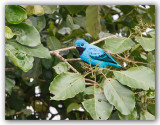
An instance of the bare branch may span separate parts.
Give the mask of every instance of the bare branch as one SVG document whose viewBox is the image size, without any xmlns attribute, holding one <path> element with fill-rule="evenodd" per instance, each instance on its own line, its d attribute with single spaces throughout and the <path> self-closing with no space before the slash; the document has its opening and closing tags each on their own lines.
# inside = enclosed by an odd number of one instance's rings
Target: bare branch
<svg viewBox="0 0 160 125">
<path fill-rule="evenodd" d="M 85 83 L 85 85 L 89 85 L 93 86 L 95 84 L 91 83 Z"/>
<path fill-rule="evenodd" d="M 56 50 L 54 51 L 63 52 L 61 51 L 66 51 L 72 49 L 76 49 L 76 47 L 75 46 L 71 46 L 71 47 L 64 48 Z"/>
<path fill-rule="evenodd" d="M 59 53 L 63 51 L 66 51 L 72 49 L 76 49 L 76 47 L 75 46 L 71 46 L 71 47 L 64 48 L 56 50 L 50 51 L 51 55 L 53 51 L 57 51 Z M 111 38 L 117 38 L 117 36 L 115 35 L 110 35 L 112 36 L 105 37 L 91 43 L 92 44 L 96 44 L 106 39 Z"/>
<path fill-rule="evenodd" d="M 91 82 L 97 85 L 98 85 L 98 83 L 90 79 L 85 78 L 85 81 Z"/>
<path fill-rule="evenodd" d="M 114 54 L 117 56 L 115 56 L 112 54 L 113 57 L 124 60 L 125 61 L 130 62 L 135 64 L 136 63 L 143 64 L 147 64 L 149 63 L 140 62 L 127 59 L 117 54 Z"/>
<path fill-rule="evenodd" d="M 68 64 L 70 69 L 72 69 L 75 73 L 79 73 L 80 74 L 77 70 L 68 63 L 68 61 L 66 61 L 66 59 L 62 57 L 59 53 L 59 51 L 55 50 L 57 51 L 50 51 L 50 53 L 56 56 L 60 59 Z"/>
<path fill-rule="evenodd" d="M 110 35 L 112 36 L 105 37 L 100 39 L 96 41 L 91 43 L 92 44 L 96 44 L 104 40 L 111 38 L 117 38 L 117 36 L 115 35 Z"/>
<path fill-rule="evenodd" d="M 80 58 L 73 58 L 69 59 L 66 59 L 66 61 L 78 61 L 82 59 Z"/>
</svg>

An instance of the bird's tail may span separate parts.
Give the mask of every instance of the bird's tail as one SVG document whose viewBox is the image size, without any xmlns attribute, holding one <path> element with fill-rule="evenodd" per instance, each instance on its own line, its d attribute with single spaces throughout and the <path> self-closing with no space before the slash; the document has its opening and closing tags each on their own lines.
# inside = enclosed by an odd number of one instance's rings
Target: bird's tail
<svg viewBox="0 0 160 125">
<path fill-rule="evenodd" d="M 121 69 L 126 70 L 125 68 L 121 66 Z"/>
<path fill-rule="evenodd" d="M 124 70 L 126 70 L 124 67 L 118 64 L 118 68 L 120 68 Z"/>
</svg>

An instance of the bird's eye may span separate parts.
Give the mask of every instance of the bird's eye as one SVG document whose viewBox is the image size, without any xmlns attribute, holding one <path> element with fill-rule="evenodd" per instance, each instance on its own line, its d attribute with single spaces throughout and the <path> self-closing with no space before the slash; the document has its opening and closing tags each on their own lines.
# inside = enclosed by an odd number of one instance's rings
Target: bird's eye
<svg viewBox="0 0 160 125">
<path fill-rule="evenodd" d="M 82 46 L 84 46 L 83 42 L 81 45 Z"/>
</svg>

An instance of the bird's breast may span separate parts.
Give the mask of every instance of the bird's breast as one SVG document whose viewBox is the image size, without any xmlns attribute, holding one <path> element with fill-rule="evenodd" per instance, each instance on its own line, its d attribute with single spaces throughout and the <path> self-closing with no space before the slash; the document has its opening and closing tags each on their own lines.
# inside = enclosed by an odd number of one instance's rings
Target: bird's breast
<svg viewBox="0 0 160 125">
<path fill-rule="evenodd" d="M 84 53 L 85 48 L 80 47 L 76 47 L 77 51 L 78 49 L 79 55 L 82 55 L 83 51 Z"/>
</svg>

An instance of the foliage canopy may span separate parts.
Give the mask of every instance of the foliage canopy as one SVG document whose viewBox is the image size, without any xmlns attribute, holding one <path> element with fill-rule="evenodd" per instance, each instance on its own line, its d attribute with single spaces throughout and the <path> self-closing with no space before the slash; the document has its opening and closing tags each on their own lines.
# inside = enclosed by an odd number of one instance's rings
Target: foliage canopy
<svg viewBox="0 0 160 125">
<path fill-rule="evenodd" d="M 7 5 L 5 8 L 5 58 L 5 69 L 6 73 L 5 84 L 6 98 L 5 105 L 5 115 L 6 119 L 44 119 L 53 120 L 58 118 L 62 120 L 66 119 L 73 120 L 145 120 L 155 120 L 155 6 L 141 5 L 118 5 L 114 6 L 104 5 Z M 113 38 L 107 38 L 96 45 L 102 48 L 110 54 L 117 62 L 126 67 L 125 71 L 112 67 L 107 67 L 99 70 L 97 66 L 94 67 L 79 60 L 75 61 L 74 59 L 79 57 L 78 53 L 74 48 L 63 51 L 58 50 L 64 48 L 74 46 L 75 41 L 81 37 L 90 43 L 99 39 L 114 35 L 118 36 Z M 72 61 L 68 59 L 73 59 Z"/>
</svg>

